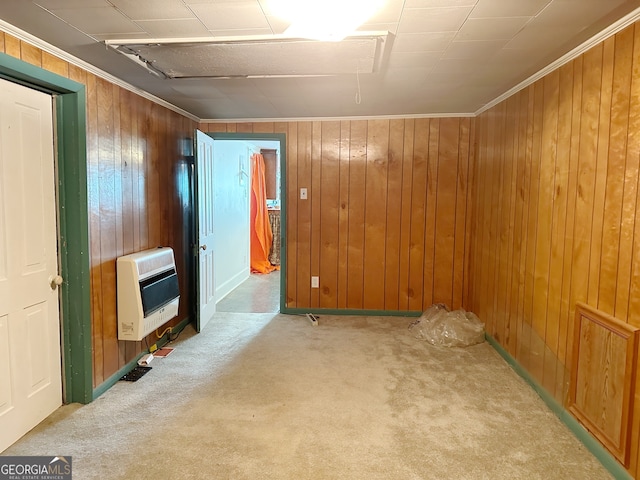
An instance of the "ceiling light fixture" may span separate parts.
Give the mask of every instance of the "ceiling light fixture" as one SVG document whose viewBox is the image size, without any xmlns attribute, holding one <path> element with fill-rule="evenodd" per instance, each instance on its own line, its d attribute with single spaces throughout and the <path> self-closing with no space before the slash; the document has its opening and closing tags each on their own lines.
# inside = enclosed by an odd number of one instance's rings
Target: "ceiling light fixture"
<svg viewBox="0 0 640 480">
<path fill-rule="evenodd" d="M 339 41 L 352 34 L 375 13 L 381 8 L 386 0 L 270 0 L 269 5 L 272 14 L 290 22 L 290 26 L 285 32 L 285 36 L 325 41 Z"/>
</svg>

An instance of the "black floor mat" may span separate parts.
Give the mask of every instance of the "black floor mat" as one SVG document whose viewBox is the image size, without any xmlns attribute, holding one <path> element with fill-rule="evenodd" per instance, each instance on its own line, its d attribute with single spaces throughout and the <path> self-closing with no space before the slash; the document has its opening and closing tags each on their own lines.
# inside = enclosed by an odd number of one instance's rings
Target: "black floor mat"
<svg viewBox="0 0 640 480">
<path fill-rule="evenodd" d="M 125 381 L 135 382 L 147 373 L 147 372 L 153 368 L 149 366 L 136 366 L 135 368 L 126 374 L 121 377 L 120 380 Z"/>
</svg>

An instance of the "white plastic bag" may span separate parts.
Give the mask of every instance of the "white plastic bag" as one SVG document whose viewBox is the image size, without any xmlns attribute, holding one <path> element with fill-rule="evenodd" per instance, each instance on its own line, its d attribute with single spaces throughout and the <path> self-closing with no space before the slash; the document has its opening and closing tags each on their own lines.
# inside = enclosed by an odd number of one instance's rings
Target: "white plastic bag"
<svg viewBox="0 0 640 480">
<path fill-rule="evenodd" d="M 484 330 L 484 325 L 475 314 L 462 310 L 449 311 L 445 304 L 434 304 L 423 313 L 419 319 L 410 324 L 409 328 L 417 338 L 423 339 L 436 346 L 461 347 L 482 343 L 485 339 Z"/>
</svg>

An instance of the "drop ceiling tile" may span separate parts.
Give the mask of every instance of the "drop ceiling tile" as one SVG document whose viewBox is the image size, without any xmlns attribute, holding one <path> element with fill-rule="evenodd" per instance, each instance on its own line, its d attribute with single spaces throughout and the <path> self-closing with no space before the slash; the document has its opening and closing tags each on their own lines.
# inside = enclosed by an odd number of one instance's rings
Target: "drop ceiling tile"
<svg viewBox="0 0 640 480">
<path fill-rule="evenodd" d="M 393 52 L 390 56 L 387 64 L 389 69 L 404 68 L 411 68 L 425 65 L 431 65 L 439 60 L 442 54 L 441 52 Z"/>
<path fill-rule="evenodd" d="M 560 27 L 568 25 L 576 25 L 581 29 L 588 26 L 607 14 L 615 4 L 620 3 L 619 0 L 596 1 L 590 0 L 555 0 L 548 5 L 535 19 L 539 26 L 543 27 Z"/>
<path fill-rule="evenodd" d="M 486 59 L 494 55 L 507 44 L 508 40 L 489 40 L 485 41 L 453 41 L 443 55 L 443 59 L 465 59 L 469 60 Z"/>
<path fill-rule="evenodd" d="M 55 9 L 70 8 L 79 8 L 100 7 L 111 6 L 106 0 L 35 0 L 33 3 L 42 7 L 49 10 Z"/>
<path fill-rule="evenodd" d="M 189 5 L 204 4 L 223 4 L 227 3 L 242 4 L 240 3 L 249 4 L 259 4 L 258 0 L 183 0 L 185 4 Z"/>
<path fill-rule="evenodd" d="M 219 91 L 214 85 L 205 83 L 194 79 L 182 79 L 180 83 L 171 86 L 172 90 L 180 94 L 188 97 L 192 97 L 204 100 L 207 99 L 215 99 L 226 98 L 226 95 Z"/>
<path fill-rule="evenodd" d="M 282 95 L 282 91 L 295 91 L 299 83 L 297 77 L 291 77 L 289 78 L 261 78 L 251 79 L 252 84 L 259 92 L 268 97 Z"/>
<path fill-rule="evenodd" d="M 142 32 L 128 32 L 125 34 L 120 33 L 106 34 L 91 34 L 90 36 L 97 41 L 114 40 L 122 40 L 126 35 L 126 39 L 139 39 L 143 40 L 152 38 L 147 32 L 140 31 Z"/>
<path fill-rule="evenodd" d="M 276 12 L 272 9 L 272 5 L 270 0 L 258 0 L 260 7 L 266 16 L 274 16 Z"/>
<path fill-rule="evenodd" d="M 356 31 L 365 32 L 371 32 L 376 31 L 396 33 L 398 23 L 386 23 L 384 24 L 364 24 L 359 27 Z"/>
<path fill-rule="evenodd" d="M 399 22 L 403 9 L 403 4 L 402 0 L 387 0 L 381 9 L 375 13 L 368 19 L 367 18 L 366 23 L 395 23 Z"/>
<path fill-rule="evenodd" d="M 405 8 L 402 15 L 398 30 L 398 33 L 413 33 L 436 32 L 457 31 L 463 24 L 473 7 L 451 7 L 449 8 L 417 8 L 413 9 Z"/>
<path fill-rule="evenodd" d="M 461 6 L 475 6 L 478 0 L 405 0 L 404 8 L 421 8 L 438 7 Z"/>
<path fill-rule="evenodd" d="M 202 4 L 194 4 L 190 6 L 194 12 L 202 21 L 209 30 L 227 30 L 244 29 L 269 28 L 266 18 L 257 2 L 253 1 L 254 2 Z"/>
<path fill-rule="evenodd" d="M 194 18 L 188 19 L 156 20 L 150 20 L 136 21 L 136 23 L 153 37 L 158 38 L 174 38 L 181 37 L 185 38 L 194 37 L 210 37 L 211 34 L 198 19 Z"/>
<path fill-rule="evenodd" d="M 540 12 L 551 0 L 511 0 L 507 1 L 503 0 L 479 0 L 470 15 L 471 18 L 496 17 L 506 17 L 529 16 L 533 16 Z"/>
<path fill-rule="evenodd" d="M 234 37 L 257 36 L 269 36 L 273 34 L 270 28 L 256 28 L 254 29 L 246 29 L 224 30 L 211 30 L 210 33 L 216 37 Z"/>
<path fill-rule="evenodd" d="M 186 7 L 180 0 L 110 0 L 111 3 L 132 20 L 147 20 L 174 19 L 195 18 L 193 12 Z"/>
<path fill-rule="evenodd" d="M 427 66 L 420 66 L 413 68 L 395 68 L 384 73 L 382 80 L 382 83 L 385 88 L 396 88 L 404 90 L 411 94 L 416 90 L 413 89 L 419 89 L 424 85 L 425 81 L 434 69 L 436 65 L 431 65 Z"/>
<path fill-rule="evenodd" d="M 425 51 L 445 51 L 454 38 L 456 32 L 434 32 L 432 33 L 408 33 L 398 34 L 393 41 L 393 51 L 404 51 L 408 52 Z"/>
<path fill-rule="evenodd" d="M 273 34 L 283 34 L 288 27 L 290 26 L 290 22 L 287 21 L 275 16 L 269 15 L 266 18 L 269 25 Z"/>
<path fill-rule="evenodd" d="M 581 30 L 573 25 L 553 26 L 549 26 L 541 30 L 535 25 L 536 21 L 532 21 L 512 39 L 504 47 L 508 49 L 518 49 L 531 53 L 538 54 L 538 56 L 546 56 L 546 54 L 551 53 L 558 47 L 562 45 Z"/>
<path fill-rule="evenodd" d="M 113 6 L 108 7 L 82 8 L 58 9 L 52 10 L 52 13 L 79 30 L 88 34 L 123 34 L 140 32 L 141 28 L 117 11 Z"/>
<path fill-rule="evenodd" d="M 479 68 L 477 63 L 466 60 L 458 59 L 441 59 L 435 64 L 433 69 L 429 76 L 429 83 L 445 84 L 450 83 L 461 83 L 465 78 L 467 76 L 474 72 Z"/>
<path fill-rule="evenodd" d="M 458 32 L 455 38 L 456 41 L 463 41 L 510 39 L 514 36 L 530 21 L 532 17 L 501 17 L 499 18 L 469 18 L 464 24 Z"/>
</svg>

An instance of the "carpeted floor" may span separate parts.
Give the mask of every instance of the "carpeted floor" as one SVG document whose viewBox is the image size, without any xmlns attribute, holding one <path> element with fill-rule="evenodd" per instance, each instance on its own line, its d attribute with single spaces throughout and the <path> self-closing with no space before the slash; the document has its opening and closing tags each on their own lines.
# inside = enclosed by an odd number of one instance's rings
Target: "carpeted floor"
<svg viewBox="0 0 640 480">
<path fill-rule="evenodd" d="M 151 362 L 153 369 L 136 383 L 120 382 L 90 405 L 66 405 L 3 454 L 8 455 L 72 455 L 75 479 L 598 479 L 610 478 L 608 473 L 487 343 L 463 349 L 439 349 L 413 337 L 406 327 L 411 319 L 376 317 L 321 317 L 316 328 L 305 317 L 270 314 L 217 313 L 203 333 L 195 336 L 190 327 L 182 333 L 171 356 Z"/>
</svg>

